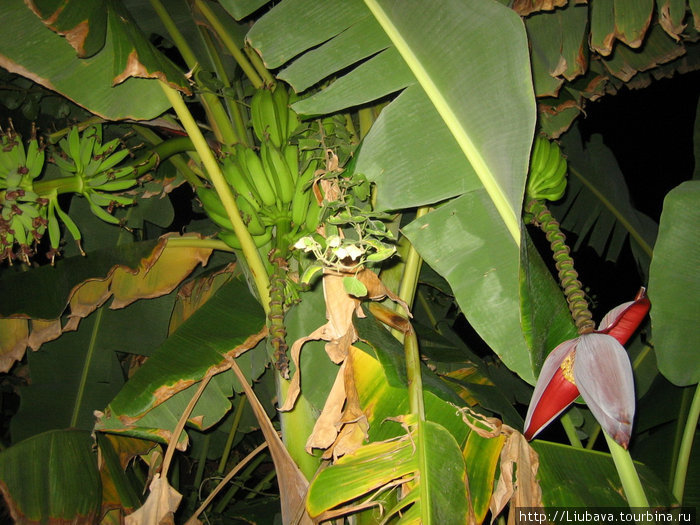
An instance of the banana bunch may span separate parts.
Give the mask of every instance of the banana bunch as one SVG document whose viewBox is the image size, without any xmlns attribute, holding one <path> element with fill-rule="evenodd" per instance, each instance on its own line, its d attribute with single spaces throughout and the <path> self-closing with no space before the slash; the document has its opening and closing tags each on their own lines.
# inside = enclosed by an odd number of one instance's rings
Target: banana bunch
<svg viewBox="0 0 700 525">
<path fill-rule="evenodd" d="M 566 188 L 567 161 L 564 157 L 558 144 L 543 137 L 536 137 L 530 161 L 530 167 L 526 191 L 528 198 L 532 199 L 556 201 L 563 196 Z"/>
<path fill-rule="evenodd" d="M 0 136 L 0 261 L 7 258 L 11 261 L 15 257 L 14 248 L 15 244 L 19 246 L 19 257 L 26 261 L 33 253 L 34 247 L 41 239 L 47 228 L 47 218 L 46 199 L 40 197 L 33 189 L 33 181 L 42 173 L 45 157 L 44 148 L 40 145 L 36 135 L 36 130 L 32 128 L 32 137 L 26 150 L 20 136 L 12 129 L 9 129 Z"/>
<path fill-rule="evenodd" d="M 289 95 L 281 84 L 273 91 L 263 89 L 256 91 L 251 102 L 251 117 L 254 131 L 260 142 L 259 148 L 255 149 L 239 144 L 233 147 L 222 160 L 222 171 L 234 193 L 241 217 L 258 247 L 263 246 L 271 240 L 276 227 L 284 223 L 288 242 L 291 246 L 298 236 L 314 232 L 319 223 L 321 207 L 312 195 L 312 186 L 318 163 L 308 154 L 300 155 L 299 147 L 289 141 L 291 134 L 299 125 L 298 116 L 288 107 Z M 240 243 L 233 232 L 233 227 L 216 192 L 210 188 L 197 188 L 197 194 L 204 209 L 214 223 L 223 229 L 218 236 L 234 249 L 240 249 Z"/>
<path fill-rule="evenodd" d="M 60 150 L 51 159 L 65 175 L 74 177 L 76 181 L 76 192 L 87 198 L 92 213 L 104 221 L 113 224 L 119 224 L 120 220 L 104 209 L 114 207 L 134 204 L 134 198 L 119 193 L 133 188 L 138 182 L 138 173 L 134 166 L 116 167 L 130 154 L 127 148 L 117 149 L 120 144 L 120 138 L 102 144 L 102 128 L 98 125 L 90 125 L 81 134 L 75 126 L 59 143 Z"/>
<path fill-rule="evenodd" d="M 254 132 L 259 141 L 263 143 L 268 139 L 275 147 L 279 148 L 288 143 L 289 138 L 298 126 L 299 122 L 297 115 L 289 106 L 291 100 L 288 92 L 283 85 L 278 84 L 273 90 L 265 88 L 257 90 L 251 99 L 251 119 Z"/>
</svg>

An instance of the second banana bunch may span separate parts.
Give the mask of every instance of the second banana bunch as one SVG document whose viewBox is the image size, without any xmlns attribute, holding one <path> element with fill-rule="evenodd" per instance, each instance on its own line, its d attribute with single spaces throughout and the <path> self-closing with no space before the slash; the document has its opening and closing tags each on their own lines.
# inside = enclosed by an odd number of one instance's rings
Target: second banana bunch
<svg viewBox="0 0 700 525">
<path fill-rule="evenodd" d="M 234 191 L 241 216 L 257 247 L 265 246 L 272 238 L 274 228 L 282 223 L 288 224 L 288 243 L 293 244 L 295 238 L 314 232 L 319 224 L 321 207 L 312 193 L 312 184 L 319 162 L 306 153 L 300 155 L 299 147 L 289 143 L 290 137 L 299 124 L 298 116 L 289 108 L 289 95 L 284 86 L 279 85 L 273 90 L 260 88 L 251 99 L 251 119 L 254 132 L 261 145 L 258 150 L 238 144 L 222 159 L 222 167 L 225 178 Z M 233 249 L 240 249 L 241 245 L 216 191 L 211 188 L 199 187 L 197 194 L 206 212 L 214 223 L 223 229 L 217 235 Z"/>
</svg>

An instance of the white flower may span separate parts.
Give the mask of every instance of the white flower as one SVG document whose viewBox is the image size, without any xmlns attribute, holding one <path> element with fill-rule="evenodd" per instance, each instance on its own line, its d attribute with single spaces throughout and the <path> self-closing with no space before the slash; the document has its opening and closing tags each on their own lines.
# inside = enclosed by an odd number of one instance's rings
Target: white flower
<svg viewBox="0 0 700 525">
<path fill-rule="evenodd" d="M 312 251 L 317 244 L 311 236 L 301 237 L 294 245 L 294 248 L 298 249 L 302 249 L 306 252 Z"/>
</svg>

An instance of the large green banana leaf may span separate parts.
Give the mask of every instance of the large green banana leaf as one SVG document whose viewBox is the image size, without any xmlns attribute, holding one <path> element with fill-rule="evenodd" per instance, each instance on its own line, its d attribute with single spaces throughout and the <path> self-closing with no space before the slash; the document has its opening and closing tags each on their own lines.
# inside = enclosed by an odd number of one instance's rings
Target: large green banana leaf
<svg viewBox="0 0 700 525">
<path fill-rule="evenodd" d="M 542 490 L 544 504 L 548 507 L 618 507 L 627 508 L 628 503 L 624 497 L 621 483 L 613 462 L 609 454 L 538 440 L 531 444 L 540 457 L 539 480 Z M 670 506 L 673 502 L 673 497 L 661 479 L 647 466 L 637 462 L 635 467 L 643 484 L 651 506 Z"/>
<path fill-rule="evenodd" d="M 700 344 L 700 293 L 697 272 L 700 265 L 700 238 L 698 227 L 700 216 L 700 181 L 687 181 L 674 189 L 666 196 L 662 213 L 658 239 L 651 265 L 649 287 L 649 296 L 653 306 L 651 313 L 654 342 L 659 369 L 674 384 L 681 386 L 696 384 L 700 379 L 700 354 L 697 349 Z"/>
<path fill-rule="evenodd" d="M 100 430 L 123 433 L 148 439 L 167 440 L 202 378 L 209 375 L 214 376 L 195 407 L 189 422 L 200 428 L 208 428 L 222 418 L 231 407 L 229 399 L 235 389 L 240 392 L 241 388 L 232 372 L 228 371 L 227 355 L 233 356 L 240 350 L 253 346 L 264 336 L 265 317 L 262 309 L 249 292 L 246 284 L 239 278 L 232 278 L 218 289 L 214 295 L 188 318 L 151 355 L 149 359 L 130 379 L 108 405 L 96 428 Z M 268 361 L 266 353 L 259 348 L 244 353 L 236 359 L 247 378 L 252 381 L 262 373 Z M 181 444 L 186 444 L 186 438 L 181 436 Z"/>
<path fill-rule="evenodd" d="M 335 79 L 328 88 L 296 104 L 295 109 L 311 114 L 342 110 L 404 91 L 383 110 L 364 142 L 355 168 L 377 184 L 377 205 L 384 210 L 434 204 L 456 196 L 460 196 L 403 229 L 422 257 L 450 283 L 458 302 L 472 325 L 508 366 L 530 382 L 535 380 L 528 349 L 520 328 L 518 276 L 521 202 L 535 120 L 535 107 L 524 24 L 514 12 L 493 1 L 445 0 L 435 3 L 383 1 L 335 1 L 321 5 L 310 0 L 281 2 L 257 22 L 247 37 L 270 67 L 288 66 L 279 74 L 299 90 L 333 75 Z M 321 63 L 323 67 L 296 67 L 297 62 Z"/>
<path fill-rule="evenodd" d="M 93 450 L 94 443 L 89 431 L 71 429 L 51 431 L 34 436 L 0 453 L 0 478 L 3 493 L 15 523 L 32 524 L 48 524 L 69 523 L 89 525 L 98 522 L 101 510 L 102 491 L 97 466 L 97 456 Z"/>
<path fill-rule="evenodd" d="M 18 413 L 12 418 L 11 427 L 13 443 L 47 430 L 72 427 L 87 430 L 92 429 L 95 421 L 94 411 L 103 409 L 124 384 L 124 375 L 119 362 L 117 352 L 139 354 L 156 347 L 165 340 L 175 297 L 174 293 L 148 301 L 139 301 L 123 309 L 113 310 L 104 305 L 84 320 L 76 331 L 65 333 L 54 341 L 44 344 L 41 349 L 28 355 L 28 364 L 31 376 L 31 383 L 19 391 L 21 401 Z"/>
<path fill-rule="evenodd" d="M 84 14 L 91 13 L 96 26 L 102 25 L 102 29 L 94 28 L 102 35 L 89 38 L 86 54 L 94 54 L 87 59 L 78 59 L 68 40 L 50 29 L 20 0 L 8 0 L 0 4 L 0 19 L 13 22 L 4 25 L 0 38 L 0 65 L 10 71 L 21 74 L 50 89 L 55 90 L 78 104 L 107 119 L 151 119 L 162 113 L 169 105 L 158 83 L 144 78 L 130 78 L 129 73 L 141 72 L 140 76 L 154 76 L 160 73 L 162 78 L 184 87 L 184 77 L 178 70 L 151 47 L 146 38 L 132 30 L 138 26 L 124 18 L 124 11 L 117 12 L 119 1 L 110 1 L 112 12 L 107 17 L 104 4 L 99 2 L 100 9 L 95 9 L 93 0 L 69 2 Z M 139 60 L 146 60 L 150 57 L 158 62 L 143 66 Z M 163 66 L 168 68 L 168 72 L 162 73 Z M 107 29 L 107 18 L 112 21 Z"/>
</svg>

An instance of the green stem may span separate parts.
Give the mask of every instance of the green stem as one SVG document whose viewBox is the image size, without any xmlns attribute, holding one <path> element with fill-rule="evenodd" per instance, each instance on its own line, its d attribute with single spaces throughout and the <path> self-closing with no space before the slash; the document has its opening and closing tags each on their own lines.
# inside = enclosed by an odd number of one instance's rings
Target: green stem
<svg viewBox="0 0 700 525">
<path fill-rule="evenodd" d="M 672 491 L 678 502 L 682 504 L 683 500 L 685 483 L 692 446 L 697 427 L 700 414 L 700 385 L 695 385 L 695 390 L 689 412 L 686 419 L 685 426 L 677 460 L 676 465 Z"/>
<path fill-rule="evenodd" d="M 417 417 L 418 421 L 425 421 L 425 412 L 422 385 L 421 368 L 420 370 L 421 363 L 417 338 L 415 333 L 410 324 L 407 323 L 409 329 L 404 332 L 404 346 L 406 365 L 408 386 L 409 402 L 410 411 Z"/>
<path fill-rule="evenodd" d="M 239 394 L 233 417 L 232 425 L 220 460 L 217 472 L 223 475 L 230 454 L 235 436 L 239 426 L 246 400 L 245 394 Z"/>
<path fill-rule="evenodd" d="M 193 482 L 194 487 L 198 487 L 201 485 L 206 465 L 207 457 L 211 441 L 212 432 L 207 432 L 204 436 L 204 440 L 201 449 L 198 460 L 197 469 L 195 474 L 194 483 Z"/>
<path fill-rule="evenodd" d="M 226 89 L 231 92 L 231 83 L 220 55 L 214 42 L 210 32 L 207 28 L 200 27 L 200 31 L 216 73 Z M 238 101 L 224 93 L 224 102 L 231 118 L 238 138 L 240 142 L 246 145 L 251 146 L 247 133 L 245 124 Z"/>
<path fill-rule="evenodd" d="M 232 126 L 229 118 L 216 94 L 204 91 L 200 93 L 200 98 L 204 107 L 217 140 L 222 143 L 231 145 L 238 142 L 238 138 Z M 177 27 L 166 8 L 163 5 L 160 0 L 150 0 L 151 4 L 162 22 L 165 26 L 173 42 L 180 52 L 187 65 L 190 70 L 194 70 L 197 66 L 199 61 L 187 41 Z"/>
<path fill-rule="evenodd" d="M 268 472 L 253 488 L 249 489 L 249 493 L 247 494 L 245 499 L 252 499 L 256 496 L 260 495 L 264 495 L 263 491 L 267 489 L 270 485 L 272 480 L 276 477 L 276 470 L 273 469 Z"/>
<path fill-rule="evenodd" d="M 603 432 L 607 442 L 613 460 L 622 484 L 628 503 L 630 507 L 649 507 L 647 498 L 632 459 L 628 451 L 621 446 L 605 432 Z"/>
<path fill-rule="evenodd" d="M 538 200 L 532 200 L 526 206 L 524 212 L 532 215 L 532 223 L 536 225 L 544 232 L 547 239 L 550 244 L 558 273 L 559 280 L 578 331 L 581 334 L 593 331 L 595 326 L 592 317 L 581 283 L 578 279 L 578 274 L 574 268 L 574 263 L 570 254 L 570 250 L 566 243 L 566 238 L 560 228 L 559 224 L 554 218 L 543 202 Z"/>
<path fill-rule="evenodd" d="M 276 81 L 272 74 L 270 72 L 265 66 L 259 54 L 252 48 L 248 45 L 245 45 L 244 48 L 245 53 L 253 66 L 262 79 L 265 85 L 274 85 Z"/>
<path fill-rule="evenodd" d="M 194 172 L 188 165 L 186 160 L 182 157 L 180 153 L 176 153 L 166 157 L 167 159 L 183 177 L 189 184 L 196 188 L 202 185 L 201 181 Z M 158 134 L 146 126 L 134 125 L 133 128 L 140 136 L 154 146 L 159 146 L 165 143 Z M 189 149 L 193 149 L 189 137 L 184 137 L 189 143 Z M 160 158 L 160 161 L 165 160 L 165 158 Z"/>
<path fill-rule="evenodd" d="M 234 42 L 232 37 L 219 20 L 217 16 L 203 0 L 195 0 L 194 4 L 198 10 L 202 13 L 221 40 L 224 45 L 231 54 L 256 89 L 262 88 L 264 84 L 257 72 L 245 55 Z"/>
<path fill-rule="evenodd" d="M 258 454 L 251 462 L 241 473 L 226 493 L 216 505 L 213 510 L 216 515 L 220 514 L 224 511 L 238 491 L 244 486 L 245 482 L 249 480 L 256 469 L 266 458 L 266 454 Z M 217 490 L 220 485 L 224 485 L 223 479 L 219 485 L 217 485 Z"/>
<path fill-rule="evenodd" d="M 401 282 L 398 295 L 403 300 L 412 308 L 418 283 L 419 276 L 422 263 L 422 259 L 413 246 L 411 245 L 405 258 L 405 264 L 404 273 Z M 426 206 L 417 208 L 416 219 L 426 215 L 429 211 L 429 207 Z"/>
<path fill-rule="evenodd" d="M 600 424 L 596 424 L 591 431 L 585 448 L 589 450 L 592 450 L 594 446 L 599 434 L 600 434 L 601 430 Z"/>
<path fill-rule="evenodd" d="M 577 435 L 575 425 L 574 425 L 569 413 L 567 412 L 561 416 L 560 420 L 562 425 L 569 440 L 572 446 L 578 448 L 583 448 L 583 445 Z"/>
<path fill-rule="evenodd" d="M 248 230 L 241 217 L 232 192 L 217 162 L 202 133 L 178 92 L 161 82 L 161 86 L 173 107 L 199 155 L 232 224 L 235 233 L 241 243 L 242 251 L 253 279 L 261 303 L 266 314 L 269 312 L 269 278 L 260 254 Z"/>
</svg>

